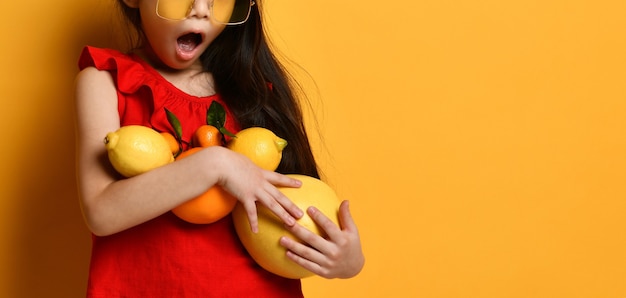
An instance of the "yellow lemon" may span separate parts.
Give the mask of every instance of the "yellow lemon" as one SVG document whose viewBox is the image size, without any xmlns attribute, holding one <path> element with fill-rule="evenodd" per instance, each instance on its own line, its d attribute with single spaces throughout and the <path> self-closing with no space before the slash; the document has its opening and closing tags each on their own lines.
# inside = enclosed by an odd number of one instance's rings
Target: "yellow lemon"
<svg viewBox="0 0 626 298">
<path fill-rule="evenodd" d="M 235 135 L 236 137 L 231 139 L 227 146 L 229 149 L 242 154 L 249 158 L 258 166 L 266 170 L 273 171 L 278 167 L 282 157 L 282 151 L 287 145 L 287 141 L 277 136 L 271 131 L 267 129 L 259 127 L 252 127 L 240 131 Z"/>
<path fill-rule="evenodd" d="M 252 233 L 246 212 L 241 204 L 237 204 L 232 214 L 235 228 L 239 238 L 246 249 L 255 261 L 263 268 L 273 273 L 284 277 L 296 279 L 304 278 L 314 274 L 287 258 L 286 249 L 279 244 L 280 237 L 285 236 L 298 240 L 292 233 L 285 229 L 282 221 L 267 208 L 262 205 L 257 205 L 259 233 Z M 280 188 L 278 189 L 304 211 L 310 206 L 314 206 L 339 226 L 338 213 L 340 201 L 333 189 L 320 180 L 309 176 L 290 174 L 289 176 L 302 181 L 302 186 L 298 188 Z M 298 223 L 313 232 L 324 237 L 326 236 L 313 220 L 306 213 L 302 218 L 298 219 Z"/>
<path fill-rule="evenodd" d="M 148 127 L 137 125 L 122 126 L 117 131 L 108 133 L 104 140 L 108 155 L 109 160 L 115 169 L 122 175 L 126 177 L 131 177 L 175 161 L 169 145 L 164 137 L 154 130 Z"/>
</svg>

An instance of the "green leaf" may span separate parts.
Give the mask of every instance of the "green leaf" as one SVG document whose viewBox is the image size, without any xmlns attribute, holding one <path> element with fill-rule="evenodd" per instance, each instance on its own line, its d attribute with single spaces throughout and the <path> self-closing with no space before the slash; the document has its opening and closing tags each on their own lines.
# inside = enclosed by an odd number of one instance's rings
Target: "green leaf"
<svg viewBox="0 0 626 298">
<path fill-rule="evenodd" d="M 182 139 L 182 128 L 179 120 L 174 113 L 170 111 L 166 108 L 164 108 L 166 113 L 169 124 L 171 125 L 175 133 L 175 138 L 180 142 Z"/>
<path fill-rule="evenodd" d="M 225 127 L 226 116 L 226 112 L 223 106 L 217 101 L 213 101 L 207 111 L 207 124 L 216 127 L 221 132 L 223 139 L 225 135 L 236 139 L 236 135 L 231 132 L 227 129 Z"/>
<path fill-rule="evenodd" d="M 226 118 L 226 113 L 224 107 L 219 103 L 217 101 L 213 101 L 207 111 L 207 124 L 215 127 L 219 129 L 223 128 L 225 124 Z"/>
<path fill-rule="evenodd" d="M 228 130 L 224 127 L 220 127 L 218 128 L 220 132 L 224 135 L 226 135 L 232 138 L 237 138 L 237 136 Z"/>
<path fill-rule="evenodd" d="M 183 151 L 182 142 L 182 127 L 179 120 L 174 113 L 170 111 L 166 108 L 164 108 L 166 113 L 167 118 L 169 123 L 173 129 L 175 133 L 175 135 L 174 136 L 178 144 L 179 148 L 178 152 L 174 155 L 175 159 Z"/>
</svg>

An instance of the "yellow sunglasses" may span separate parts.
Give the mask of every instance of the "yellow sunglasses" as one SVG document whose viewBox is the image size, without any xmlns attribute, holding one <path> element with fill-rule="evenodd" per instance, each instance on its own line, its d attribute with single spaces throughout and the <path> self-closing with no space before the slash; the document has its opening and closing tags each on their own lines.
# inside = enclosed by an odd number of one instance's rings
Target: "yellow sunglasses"
<svg viewBox="0 0 626 298">
<path fill-rule="evenodd" d="M 209 7 L 212 20 L 218 23 L 228 25 L 234 25 L 241 24 L 247 21 L 250 15 L 251 7 L 256 4 L 254 0 L 212 0 Z M 195 0 L 158 0 L 156 7 L 156 14 L 163 19 L 174 20 L 182 20 L 186 19 L 193 8 Z"/>
</svg>

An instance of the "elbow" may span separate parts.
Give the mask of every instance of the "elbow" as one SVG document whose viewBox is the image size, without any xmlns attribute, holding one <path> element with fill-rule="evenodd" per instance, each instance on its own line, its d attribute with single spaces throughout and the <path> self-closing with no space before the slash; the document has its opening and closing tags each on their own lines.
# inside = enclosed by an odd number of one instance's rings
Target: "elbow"
<svg viewBox="0 0 626 298">
<path fill-rule="evenodd" d="M 99 237 L 107 236 L 111 235 L 115 233 L 115 231 L 106 225 L 98 221 L 93 219 L 89 219 L 86 217 L 85 221 L 88 228 L 90 232 L 96 236 L 101 236 Z"/>
<path fill-rule="evenodd" d="M 119 232 L 111 222 L 111 220 L 106 218 L 97 212 L 93 212 L 93 210 L 83 209 L 83 215 L 86 225 L 90 232 L 96 236 L 108 236 Z"/>
<path fill-rule="evenodd" d="M 108 229 L 108 228 L 93 224 L 87 223 L 88 227 L 92 234 L 96 236 L 102 237 L 111 235 L 115 233 L 112 229 Z"/>
</svg>

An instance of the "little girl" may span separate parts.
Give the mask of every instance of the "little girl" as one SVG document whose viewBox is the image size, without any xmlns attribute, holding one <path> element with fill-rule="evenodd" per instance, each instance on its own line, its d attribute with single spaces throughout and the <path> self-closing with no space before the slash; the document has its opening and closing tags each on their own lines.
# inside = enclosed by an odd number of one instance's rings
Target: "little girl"
<svg viewBox="0 0 626 298">
<path fill-rule="evenodd" d="M 76 83 L 79 195 L 86 223 L 94 235 L 87 297 L 302 297 L 300 281 L 277 276 L 257 266 L 238 241 L 230 215 L 213 224 L 195 225 L 181 220 L 168 211 L 217 184 L 235 196 L 246 209 L 253 232 L 257 230 L 256 203 L 265 205 L 284 221 L 286 227 L 308 245 L 283 237 L 278 242 L 288 250 L 287 257 L 312 272 L 326 278 L 350 278 L 359 273 L 364 264 L 359 235 L 345 200 L 339 208 L 340 227 L 334 224 L 313 206 L 305 211 L 327 232 L 328 238 L 316 236 L 295 222 L 304 213 L 275 187 L 299 187 L 301 183 L 282 174 L 296 173 L 319 177 L 303 124 L 302 115 L 287 75 L 269 48 L 262 24 L 259 0 L 117 0 L 122 12 L 139 34 L 138 46 L 129 53 L 86 46 L 79 60 L 80 71 Z M 184 159 L 128 179 L 123 179 L 110 167 L 102 139 L 108 133 L 126 125 L 141 125 L 173 133 L 164 109 L 172 111 L 181 121 L 183 148 L 188 148 L 194 130 L 206 122 L 206 111 L 214 100 L 221 103 L 227 111 L 226 128 L 233 132 L 252 126 L 266 127 L 289 142 L 277 172 L 263 171 L 245 157 L 220 146 L 206 148 Z"/>
</svg>

